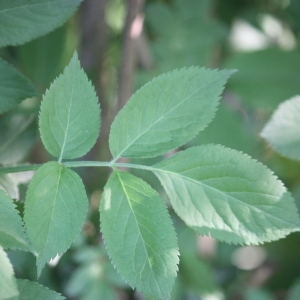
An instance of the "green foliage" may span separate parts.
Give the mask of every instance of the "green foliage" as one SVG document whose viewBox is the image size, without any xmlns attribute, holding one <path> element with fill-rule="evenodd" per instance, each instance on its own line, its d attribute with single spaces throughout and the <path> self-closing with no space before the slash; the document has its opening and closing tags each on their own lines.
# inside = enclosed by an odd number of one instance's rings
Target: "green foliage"
<svg viewBox="0 0 300 300">
<path fill-rule="evenodd" d="M 266 124 L 261 133 L 261 136 L 266 139 L 277 152 L 291 159 L 300 160 L 300 96 L 296 96 L 291 99 L 287 100 L 281 104 L 276 110 L 273 115 L 270 121 Z"/>
<path fill-rule="evenodd" d="M 299 92 L 300 80 L 299 76 L 300 62 L 300 52 L 298 49 L 293 51 L 288 52 L 277 49 L 266 49 L 266 50 L 244 53 L 240 53 L 233 56 L 224 64 L 224 67 L 238 69 L 239 71 L 239 76 L 236 76 L 232 79 L 231 84 L 232 89 L 248 104 L 256 108 L 257 107 L 268 109 L 268 110 L 273 109 L 284 99 L 288 99 Z"/>
<path fill-rule="evenodd" d="M 29 244 L 28 240 L 24 232 L 23 225 L 22 221 L 11 199 L 6 195 L 4 191 L 0 189 L 0 245 L 7 249 L 18 249 L 27 251 L 32 249 Z"/>
<path fill-rule="evenodd" d="M 72 275 L 66 287 L 66 294 L 71 297 L 79 297 L 83 300 L 103 299 L 112 300 L 117 299 L 111 283 L 117 284 L 116 285 L 121 288 L 127 287 L 117 272 L 112 266 L 103 247 L 97 245 L 93 247 L 81 247 L 74 256 L 74 260 L 79 266 Z"/>
<path fill-rule="evenodd" d="M 35 282 L 24 280 L 18 279 L 17 282 L 18 289 L 20 293 L 19 300 L 39 299 L 48 300 L 61 300 L 65 299 L 64 297 L 57 293 L 53 291 L 52 291 L 45 287 Z"/>
<path fill-rule="evenodd" d="M 63 74 L 57 78 L 46 93 L 41 104 L 40 122 L 40 132 L 43 143 L 48 151 L 55 157 L 59 157 L 59 161 L 68 158 L 76 158 L 82 156 L 88 152 L 95 143 L 99 133 L 100 121 L 99 117 L 100 113 L 95 92 L 85 73 L 81 70 L 77 54 L 75 53 L 70 63 L 65 69 Z"/>
<path fill-rule="evenodd" d="M 35 114 L 27 114 L 20 112 L 11 112 L 8 113 L 0 119 L 0 132 L 2 133 L 0 143 L 0 163 L 6 165 L 13 164 L 22 160 L 25 156 L 35 141 L 37 131 L 36 130 L 34 125 L 35 121 Z"/>
<path fill-rule="evenodd" d="M 128 157 L 141 158 L 157 156 L 163 154 L 184 144 L 196 135 L 199 131 L 204 129 L 214 116 L 224 84 L 233 71 L 218 71 L 194 68 L 189 68 L 176 71 L 160 76 L 147 84 L 134 94 L 124 109 L 120 111 L 112 125 L 109 142 L 111 152 L 116 161 L 120 157 Z"/>
<path fill-rule="evenodd" d="M 209 235 L 218 240 L 238 244 L 257 244 L 279 239 L 294 231 L 299 231 L 299 218 L 292 198 L 283 185 L 266 167 L 242 153 L 217 145 L 205 145 L 184 150 L 151 166 L 131 163 L 120 163 L 116 160 L 121 157 L 147 158 L 161 155 L 184 144 L 206 127 L 213 117 L 226 81 L 233 71 L 221 71 L 193 68 L 178 70 L 158 77 L 140 89 L 117 115 L 111 129 L 109 145 L 114 158 L 109 162 L 61 161 L 67 158 L 75 158 L 84 154 L 93 146 L 98 135 L 100 124 L 100 112 L 94 90 L 81 68 L 76 53 L 68 66 L 46 93 L 40 109 L 40 131 L 43 143 L 48 151 L 59 159 L 40 166 L 31 180 L 27 191 L 24 214 L 25 226 L 36 259 L 39 276 L 47 261 L 65 252 L 79 234 L 87 214 L 88 202 L 84 187 L 80 178 L 70 167 L 96 166 L 111 167 L 113 171 L 105 186 L 100 205 L 101 229 L 109 256 L 125 281 L 151 299 L 169 299 L 179 263 L 176 235 L 166 206 L 159 194 L 143 180 L 128 173 L 119 171 L 118 167 L 134 168 L 153 172 L 161 182 L 175 211 L 186 224 L 201 235 Z M 107 282 L 101 280 L 101 293 L 94 288 L 88 298 L 99 294 L 107 298 L 113 298 L 113 293 Z M 194 261 L 184 255 L 183 266 L 189 270 L 207 269 L 194 256 Z M 33 283 L 26 283 L 25 291 L 39 293 L 40 287 Z M 17 217 L 10 199 L 3 193 L 4 199 L 10 206 L 12 216 Z M 20 219 L 16 233 L 11 233 L 16 240 L 23 231 Z M 198 292 L 197 281 L 187 279 L 191 288 Z M 21 246 L 15 242 L 11 246 L 29 248 L 25 241 Z M 8 240 L 6 236 L 1 245 L 6 246 Z M 21 170 L 30 170 L 31 166 L 23 166 Z M 102 273 L 97 269 L 97 277 Z"/>
<path fill-rule="evenodd" d="M 61 255 L 76 241 L 72 249 L 59 261 L 70 260 L 77 265 L 69 280 L 70 267 L 62 267 L 64 291 L 70 298 L 91 299 L 116 299 L 113 285 L 124 289 L 129 287 L 124 281 L 150 299 L 186 299 L 221 290 L 215 282 L 212 264 L 203 261 L 196 249 L 195 235 L 191 228 L 201 235 L 208 235 L 220 241 L 236 244 L 259 244 L 280 239 L 292 232 L 300 230 L 300 221 L 293 199 L 282 183 L 266 167 L 242 153 L 219 145 L 202 145 L 216 142 L 253 154 L 254 133 L 244 130 L 255 128 L 257 105 L 272 108 L 280 101 L 299 92 L 299 50 L 286 52 L 276 49 L 233 55 L 222 66 L 242 70 L 231 82 L 232 89 L 251 106 L 253 115 L 243 125 L 235 112 L 240 110 L 247 117 L 249 112 L 230 95 L 222 104 L 218 121 L 202 133 L 215 115 L 224 86 L 233 71 L 221 71 L 189 66 L 195 65 L 219 65 L 219 55 L 226 47 L 217 47 L 228 32 L 217 18 L 216 1 L 174 0 L 161 2 L 151 1 L 146 10 L 146 20 L 152 35 L 151 48 L 156 59 L 153 69 L 155 73 L 188 66 L 157 77 L 137 91 L 116 117 L 111 128 L 109 146 L 113 157 L 112 161 L 67 161 L 84 155 L 95 145 L 100 129 L 100 110 L 94 88 L 81 68 L 76 52 L 61 76 L 56 79 L 45 93 L 40 109 L 39 125 L 42 143 L 55 160 L 41 165 L 14 165 L 24 159 L 35 140 L 37 99 L 24 102 L 14 111 L 9 112 L 24 99 L 37 94 L 32 84 L 18 71 L 0 58 L 0 114 L 5 113 L 0 119 L 0 185 L 5 191 L 0 190 L 0 299 L 64 299 L 60 295 L 35 282 L 14 279 L 13 264 L 17 278 L 25 277 L 18 265 L 35 255 L 39 276 L 48 260 Z M 20 44 L 49 32 L 66 21 L 81 1 L 2 0 L 0 7 L 0 46 Z M 70 55 L 70 49 L 77 44 L 77 37 L 73 37 L 66 52 L 65 42 L 73 31 L 65 27 L 48 36 L 19 48 L 1 49 L 4 56 L 30 77 L 41 91 L 49 83 Z M 299 159 L 299 131 L 297 126 L 299 103 L 296 97 L 283 105 L 283 113 L 276 113 L 262 134 L 276 150 L 289 157 Z M 91 229 L 98 233 L 80 244 L 84 237 L 77 238 L 88 214 L 88 199 L 81 179 L 70 167 L 110 167 L 112 171 L 101 196 L 100 210 L 101 234 L 98 230 L 99 221 L 93 194 L 84 234 Z M 17 185 L 26 181 L 9 172 L 37 170 L 28 187 L 24 209 L 25 187 Z M 245 289 L 240 293 L 247 299 L 269 299 L 269 293 L 260 289 Z M 23 259 L 16 260 L 15 252 L 6 253 L 2 248 L 26 251 Z M 297 299 L 299 287 L 297 282 L 288 297 Z M 77 245 L 96 243 L 75 255 Z M 117 22 L 112 5 L 109 18 L 111 23 Z M 140 178 L 118 169 L 134 169 Z M 111 58 L 109 53 L 100 64 L 103 69 Z M 104 238 L 107 254 L 99 243 L 100 235 Z M 235 246 L 226 246 L 227 260 Z M 180 264 L 175 228 L 179 234 Z M 119 278 L 109 261 L 110 260 L 124 279 Z M 110 24 L 117 34 L 120 24 Z M 45 286 L 56 288 L 56 284 L 46 281 Z M 95 228 L 88 221 L 96 216 Z M 49 271 L 48 266 L 39 279 L 44 284 L 43 275 Z M 118 158 L 134 158 L 123 163 Z M 122 15 L 123 5 L 116 1 Z M 228 110 L 228 104 L 234 108 L 234 113 Z M 217 276 L 222 277 L 223 270 L 218 270 Z M 230 0 L 221 0 L 226 7 Z M 11 198 L 22 200 L 15 203 Z"/>
<path fill-rule="evenodd" d="M 4 251 L 2 247 L 0 245 L 0 266 L 1 264 L 0 273 L 0 299 L 3 300 L 10 299 L 15 300 L 19 299 L 17 297 L 19 294 L 14 276 L 14 274 L 13 269 L 9 260 L 6 253 Z"/>
<path fill-rule="evenodd" d="M 35 90 L 28 80 L 19 72 L 9 64 L 0 58 L 0 114 L 7 111 L 11 110 L 13 108 L 23 100 L 28 97 L 32 97 L 36 94 Z"/>
<path fill-rule="evenodd" d="M 2 0 L 0 3 L 0 14 L 1 18 L 0 33 L 0 48 L 9 45 L 18 45 L 29 41 L 45 34 L 62 25 L 72 14 L 83 0 L 62 0 L 58 1 L 42 0 L 30 0 L 25 2 L 21 0 L 17 0 L 13 1 L 9 0 Z"/>
<path fill-rule="evenodd" d="M 294 231 L 299 230 L 299 218 L 292 198 L 276 177 L 264 166 L 247 156 L 234 150 L 217 145 L 205 145 L 198 147 L 194 147 L 176 154 L 160 163 L 153 166 L 153 171 L 160 180 L 167 193 L 175 211 L 185 222 L 188 226 L 194 229 L 201 235 L 209 235 L 218 240 L 236 244 L 258 244 L 279 239 Z"/>
<path fill-rule="evenodd" d="M 225 36 L 226 30 L 224 26 L 219 22 L 211 17 L 212 13 L 213 5 L 212 1 L 208 0 L 177 0 L 172 2 L 172 6 L 168 5 L 163 2 L 155 2 L 150 5 L 146 11 L 147 16 L 146 18 L 156 37 L 152 47 L 154 56 L 156 57 L 159 64 L 159 69 L 165 71 L 169 71 L 175 67 L 182 67 L 195 65 L 210 65 L 214 52 L 215 48 Z"/>
<path fill-rule="evenodd" d="M 37 257 L 38 274 L 40 274 L 46 262 L 67 250 L 78 235 L 82 227 L 86 216 L 88 205 L 88 201 L 83 184 L 79 176 L 73 171 L 56 162 L 49 162 L 40 167 L 34 176 L 29 185 L 26 197 L 24 218 L 28 234 Z"/>
<path fill-rule="evenodd" d="M 114 264 L 119 270 L 121 275 L 128 281 L 130 285 L 142 291 L 146 296 L 156 299 L 168 299 L 177 272 L 178 256 L 178 250 L 175 233 L 165 205 L 163 201 L 160 197 L 150 186 L 140 179 L 130 174 L 118 171 L 114 171 L 105 187 L 100 207 L 101 224 L 101 228 L 106 244 L 108 252 Z"/>
</svg>

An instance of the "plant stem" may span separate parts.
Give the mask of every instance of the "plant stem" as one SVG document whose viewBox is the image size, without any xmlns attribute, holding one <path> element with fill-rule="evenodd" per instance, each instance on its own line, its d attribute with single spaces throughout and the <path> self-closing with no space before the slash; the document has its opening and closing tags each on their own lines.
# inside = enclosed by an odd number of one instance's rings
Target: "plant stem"
<svg viewBox="0 0 300 300">
<path fill-rule="evenodd" d="M 111 168 L 115 167 L 128 168 L 139 169 L 148 170 L 150 171 L 154 169 L 153 167 L 128 163 L 117 163 L 113 161 L 109 162 L 93 161 L 67 161 L 60 163 L 63 165 L 70 168 L 87 167 L 111 167 Z M 20 172 L 36 170 L 43 165 L 41 164 L 29 164 L 27 165 L 22 165 L 3 167 L 0 168 L 0 175 L 3 174 Z"/>
</svg>

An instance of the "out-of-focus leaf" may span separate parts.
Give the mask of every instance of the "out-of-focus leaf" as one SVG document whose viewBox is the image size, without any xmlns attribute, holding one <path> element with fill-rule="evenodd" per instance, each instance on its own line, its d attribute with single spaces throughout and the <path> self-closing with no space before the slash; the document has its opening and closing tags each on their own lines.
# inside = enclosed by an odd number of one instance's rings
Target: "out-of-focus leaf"
<svg viewBox="0 0 300 300">
<path fill-rule="evenodd" d="M 278 104 L 284 99 L 287 99 L 299 93 L 300 79 L 300 51 L 299 49 L 292 51 L 284 51 L 277 49 L 267 49 L 267 50 L 245 53 L 233 54 L 222 67 L 229 68 L 239 69 L 239 73 L 230 80 L 230 87 L 248 104 L 256 108 L 262 108 L 270 110 L 275 109 Z"/>
<path fill-rule="evenodd" d="M 292 285 L 293 286 L 289 289 L 288 294 L 286 299 L 289 300 L 299 300 L 300 298 L 300 279 L 299 279 Z"/>
<path fill-rule="evenodd" d="M 41 285 L 36 282 L 26 280 L 18 279 L 17 280 L 17 284 L 20 294 L 19 299 L 22 300 L 35 300 L 33 299 L 39 300 L 37 299 L 44 300 L 62 300 L 66 298 L 61 295 L 51 290 L 50 290 L 46 287 Z"/>
<path fill-rule="evenodd" d="M 226 36 L 226 30 L 218 20 L 211 18 L 212 6 L 213 2 L 209 0 L 177 0 L 168 5 L 161 2 L 156 2 L 150 5 L 146 11 L 146 19 L 157 36 L 153 44 L 153 52 L 158 64 L 158 68 L 162 71 L 169 71 L 174 68 L 194 65 L 205 66 L 209 65 L 214 55 L 214 50 L 218 43 Z"/>
<path fill-rule="evenodd" d="M 26 114 L 18 113 L 10 113 L 4 116 L 0 120 L 0 130 L 1 134 L 0 145 L 0 164 L 7 165 L 16 163 L 23 159 L 35 141 L 37 130 L 35 124 L 35 116 Z"/>
<path fill-rule="evenodd" d="M 232 110 L 226 103 L 222 102 L 221 103 L 214 119 L 203 132 L 201 132 L 193 139 L 188 143 L 188 146 L 192 146 L 201 145 L 209 143 L 215 143 L 241 151 L 251 155 L 255 154 L 255 147 L 258 143 L 258 140 L 254 134 L 254 132 L 250 130 L 250 125 L 245 118 L 236 111 Z"/>
<path fill-rule="evenodd" d="M 217 290 L 214 280 L 212 269 L 209 265 L 202 260 L 194 253 L 183 252 L 180 253 L 180 263 L 179 267 L 180 273 L 185 284 L 187 288 L 196 293 L 200 295 L 211 293 Z"/>
<path fill-rule="evenodd" d="M 68 64 L 69 60 L 73 53 L 75 48 L 75 40 L 77 36 L 72 31 L 73 28 L 68 23 L 63 26 L 48 34 L 16 48 L 17 53 L 19 60 L 19 64 L 24 74 L 37 86 L 43 91 L 47 88 L 54 79 L 60 74 L 64 67 L 64 66 Z"/>
<path fill-rule="evenodd" d="M 24 231 L 23 223 L 20 216 L 17 211 L 13 203 L 12 199 L 9 198 L 4 191 L 0 189 L 0 245 L 6 249 L 18 249 L 27 251 L 31 249 Z"/>
<path fill-rule="evenodd" d="M 12 266 L 7 256 L 7 255 L 1 246 L 0 247 L 0 296 L 0 300 L 5 300 L 9 299 L 18 300 L 18 296 L 19 294 Z"/>
<path fill-rule="evenodd" d="M 266 124 L 261 133 L 261 136 L 267 140 L 275 150 L 282 155 L 295 160 L 300 160 L 300 96 L 296 96 L 291 99 L 287 100 L 281 104 L 276 110 L 272 116 L 269 122 Z"/>
<path fill-rule="evenodd" d="M 14 176 L 14 174 L 0 174 L 0 188 L 1 188 L 6 191 L 9 196 L 13 199 L 19 199 L 19 191 L 18 186 L 19 182 L 16 182 Z"/>
<path fill-rule="evenodd" d="M 10 110 L 20 103 L 22 100 L 31 97 L 37 94 L 34 88 L 31 84 L 29 80 L 25 77 L 17 70 L 12 66 L 2 59 L 0 57 L 0 114 Z M 1 9 L 1 1 L 0 3 L 0 11 Z M 0 15 L 1 17 L 1 10 Z M 0 35 L 1 38 L 1 32 Z"/>
<path fill-rule="evenodd" d="M 47 0 L 29 0 L 25 1 L 21 0 L 2 0 L 0 3 L 0 16 L 1 20 L 0 27 L 0 47 L 11 45 L 19 45 L 38 37 L 44 35 L 62 25 L 74 12 L 82 1 L 83 0 L 61 0 L 57 1 Z"/>
<path fill-rule="evenodd" d="M 245 300 L 274 300 L 274 299 L 270 293 L 262 289 L 256 288 L 248 288 L 245 292 Z"/>
<path fill-rule="evenodd" d="M 116 296 L 113 291 L 112 287 L 107 283 L 105 279 L 105 275 L 101 261 L 95 261 L 78 267 L 73 273 L 66 287 L 66 292 L 68 296 L 72 297 L 76 297 L 80 296 L 80 299 L 92 300 L 96 299 L 115 300 Z"/>
</svg>

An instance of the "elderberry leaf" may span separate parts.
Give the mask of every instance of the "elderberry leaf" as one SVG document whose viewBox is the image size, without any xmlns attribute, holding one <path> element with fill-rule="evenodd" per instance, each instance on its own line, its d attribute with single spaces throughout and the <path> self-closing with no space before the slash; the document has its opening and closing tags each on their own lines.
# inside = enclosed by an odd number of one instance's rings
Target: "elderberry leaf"
<svg viewBox="0 0 300 300">
<path fill-rule="evenodd" d="M 151 299 L 169 299 L 169 295 L 176 276 L 178 260 L 178 248 L 174 229 L 165 204 L 156 191 L 141 179 L 125 172 L 114 171 L 106 184 L 100 205 L 100 210 L 101 228 L 108 253 L 113 263 L 123 277 L 132 287 L 137 289 Z"/>
<path fill-rule="evenodd" d="M 283 185 L 268 168 L 243 153 L 217 145 L 205 145 L 194 147 L 177 153 L 171 157 L 153 166 L 153 171 L 163 185 L 173 207 L 176 212 L 185 222 L 189 226 L 201 235 L 208 235 L 220 241 L 237 244 L 259 244 L 280 239 L 292 232 L 300 230 L 300 221 L 294 201 Z"/>
<path fill-rule="evenodd" d="M 81 68 L 77 53 L 75 52 L 69 64 L 64 70 L 63 74 L 58 77 L 52 84 L 45 94 L 42 101 L 39 121 L 40 127 L 41 138 L 45 147 L 52 155 L 61 159 L 70 159 L 77 158 L 86 154 L 92 147 L 95 143 L 99 133 L 100 123 L 100 110 L 97 97 L 94 88 L 84 72 Z"/>
<path fill-rule="evenodd" d="M 67 250 L 78 235 L 83 225 L 87 213 L 88 205 L 88 201 L 83 184 L 79 176 L 75 172 L 56 162 L 48 162 L 39 168 L 33 177 L 29 185 L 26 197 L 24 217 L 27 232 L 37 257 L 38 276 L 40 274 L 45 263 L 57 255 L 60 255 Z"/>
<path fill-rule="evenodd" d="M 122 110 L 117 115 L 111 127 L 109 142 L 110 149 L 114 158 L 125 157 L 143 158 L 161 155 L 186 143 L 200 131 L 204 129 L 213 118 L 224 86 L 228 78 L 234 71 L 230 70 L 217 71 L 203 68 L 192 67 L 187 69 L 182 69 L 161 75 L 145 85 L 134 94 Z"/>
</svg>

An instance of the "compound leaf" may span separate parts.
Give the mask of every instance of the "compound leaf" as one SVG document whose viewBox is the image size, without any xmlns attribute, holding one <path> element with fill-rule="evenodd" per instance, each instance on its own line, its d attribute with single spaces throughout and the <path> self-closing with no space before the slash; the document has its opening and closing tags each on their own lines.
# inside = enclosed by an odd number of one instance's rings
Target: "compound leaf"
<svg viewBox="0 0 300 300">
<path fill-rule="evenodd" d="M 46 148 L 52 155 L 60 159 L 73 159 L 85 155 L 95 143 L 99 133 L 100 123 L 100 110 L 97 97 L 94 88 L 81 68 L 77 53 L 74 53 L 69 65 L 65 69 L 63 73 L 53 82 L 49 89 L 45 94 L 41 105 L 40 118 L 40 130 L 42 141 Z"/>
<path fill-rule="evenodd" d="M 71 16 L 82 1 L 82 0 L 17 0 L 12 1 L 10 0 L 0 0 L 0 17 L 1 21 L 0 26 L 0 48 L 9 45 L 19 45 L 46 34 L 51 31 L 60 26 Z"/>
<path fill-rule="evenodd" d="M 13 268 L 8 258 L 6 253 L 0 245 L 0 267 L 1 265 L 0 272 L 0 300 L 14 299 L 18 299 L 19 292 L 18 291 L 13 269 Z"/>
<path fill-rule="evenodd" d="M 29 80 L 25 77 L 18 71 L 4 60 L 0 58 L 0 114 L 1 114 L 12 109 L 17 105 L 23 100 L 30 97 L 36 95 L 36 92 L 34 88 L 31 84 Z M 0 8 L 2 3 L 0 2 Z M 2 23 L 1 16 L 0 18 Z M 1 32 L 0 35 L 1 38 Z"/>
<path fill-rule="evenodd" d="M 6 194 L 1 188 L 0 190 L 0 245 L 6 249 L 18 249 L 27 251 L 31 249 L 26 236 L 24 232 L 23 223 L 13 203 L 12 199 L 8 196 Z"/>
<path fill-rule="evenodd" d="M 53 300 L 62 300 L 66 298 L 63 296 L 51 290 L 50 290 L 46 287 L 41 285 L 36 282 L 26 280 L 18 279 L 17 280 L 17 284 L 20 294 L 19 299 L 22 300 L 34 299 Z"/>
<path fill-rule="evenodd" d="M 279 106 L 275 112 L 272 116 L 270 121 L 266 124 L 261 133 L 261 136 L 266 139 L 277 152 L 291 159 L 300 160 L 300 96 L 296 96 L 279 105 Z"/>
<path fill-rule="evenodd" d="M 229 70 L 219 71 L 193 67 L 191 68 L 178 70 L 159 76 L 144 86 L 136 92 L 122 110 L 117 115 L 112 125 L 109 141 L 110 149 L 114 158 L 125 157 L 130 157 L 141 158 L 158 156 L 178 147 L 184 144 L 197 134 L 200 130 L 204 129 L 214 116 L 219 101 L 220 95 L 228 78 L 233 72 Z"/>
<path fill-rule="evenodd" d="M 26 197 L 24 219 L 28 235 L 36 252 L 37 260 L 38 274 L 40 274 L 42 269 L 46 262 L 67 250 L 78 235 L 83 225 L 86 216 L 88 205 L 88 201 L 83 184 L 79 176 L 73 171 L 56 162 L 49 162 L 40 167 L 34 176 L 29 185 Z"/>
<path fill-rule="evenodd" d="M 101 228 L 109 255 L 122 276 L 131 286 L 136 288 L 148 297 L 152 299 L 169 299 L 170 291 L 176 275 L 178 260 L 178 250 L 175 233 L 169 214 L 163 201 L 157 193 L 146 183 L 141 179 L 125 172 L 114 171 L 107 183 L 105 187 L 100 207 Z"/>
<path fill-rule="evenodd" d="M 281 183 L 268 168 L 246 155 L 231 149 L 216 145 L 205 145 L 198 147 L 194 147 L 178 153 L 171 157 L 153 166 L 153 171 L 159 179 L 164 187 L 176 212 L 185 222 L 189 226 L 202 235 L 209 235 L 216 239 L 230 243 L 239 244 L 258 244 L 279 239 L 294 231 L 300 231 L 300 222 L 296 207 L 292 198 Z"/>
</svg>

